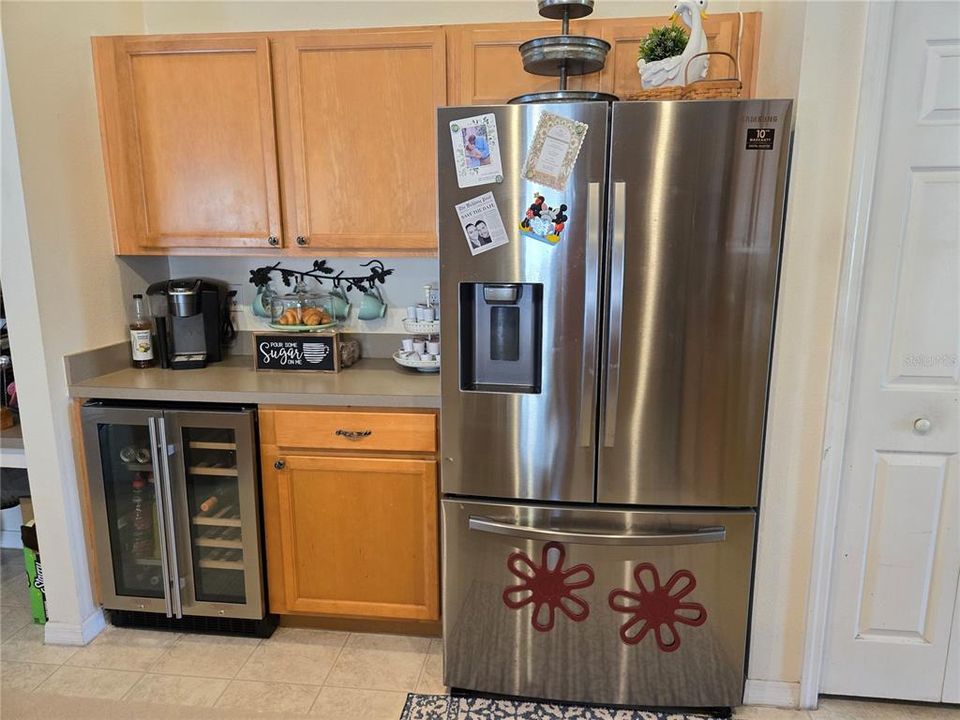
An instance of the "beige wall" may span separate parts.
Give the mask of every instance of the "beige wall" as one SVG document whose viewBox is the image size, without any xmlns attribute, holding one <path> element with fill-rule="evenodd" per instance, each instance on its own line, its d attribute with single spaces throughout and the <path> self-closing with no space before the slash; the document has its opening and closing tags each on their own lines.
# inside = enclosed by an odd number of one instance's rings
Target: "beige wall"
<svg viewBox="0 0 960 720">
<path fill-rule="evenodd" d="M 2 17 L 20 154 L 43 355 L 36 349 L 37 370 L 49 385 L 50 426 L 63 441 L 65 396 L 60 358 L 64 354 L 123 338 L 125 291 L 159 269 L 120 262 L 112 257 L 88 42 L 90 34 L 200 32 L 524 20 L 536 19 L 534 0 L 480 3 L 463 0 L 454 2 L 290 2 L 2 3 Z M 750 667 L 752 679 L 785 682 L 799 681 L 811 532 L 821 450 L 827 372 L 848 180 L 865 9 L 864 4 L 747 0 L 711 3 L 710 11 L 764 11 L 759 87 L 765 96 L 797 96 L 796 140 L 771 398 Z M 623 2 L 603 0 L 597 4 L 599 16 L 664 15 L 671 2 Z M 68 493 L 73 470 L 64 456 L 49 471 L 63 473 L 62 490 Z M 64 513 L 76 527 L 75 497 L 63 497 Z M 49 443 L 38 435 L 27 447 Z M 77 594 L 87 592 L 77 579 Z"/>
<path fill-rule="evenodd" d="M 67 394 L 62 355 L 118 341 L 124 337 L 125 305 L 121 289 L 120 264 L 112 253 L 89 41 L 90 34 L 137 32 L 142 26 L 142 12 L 137 4 L 34 3 L 4 2 L 0 8 L 6 66 L 4 85 L 12 104 L 4 106 L 3 162 L 4 229 L 2 251 L 2 269 L 30 479 L 44 562 L 49 616 L 48 633 L 79 631 L 83 623 L 95 633 L 99 611 L 92 605 L 70 438 Z"/>
<path fill-rule="evenodd" d="M 794 148 L 768 424 L 749 676 L 754 679 L 796 682 L 800 676 L 813 532 L 822 449 L 830 355 L 854 141 L 861 60 L 865 36 L 867 4 L 855 2 L 831 3 L 811 2 L 806 11 L 799 82 Z"/>
</svg>

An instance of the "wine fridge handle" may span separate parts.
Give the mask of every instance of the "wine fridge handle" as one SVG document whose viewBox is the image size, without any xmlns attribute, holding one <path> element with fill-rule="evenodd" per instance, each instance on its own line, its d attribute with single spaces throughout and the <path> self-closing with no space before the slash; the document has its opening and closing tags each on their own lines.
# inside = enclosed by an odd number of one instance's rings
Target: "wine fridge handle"
<svg viewBox="0 0 960 720">
<path fill-rule="evenodd" d="M 160 444 L 157 426 L 157 418 L 150 416 L 147 420 L 151 446 L 152 466 L 154 481 L 154 493 L 156 500 L 156 521 L 158 525 L 158 531 L 157 535 L 160 545 L 161 573 L 164 586 L 165 617 L 173 617 L 173 607 L 171 597 L 175 590 L 180 591 L 171 582 L 167 549 L 166 510 L 166 502 L 161 487 L 162 480 L 161 457 L 165 455 L 165 448 Z"/>
<path fill-rule="evenodd" d="M 173 503 L 171 487 L 171 478 L 165 421 L 162 417 L 156 420 L 159 444 L 160 466 L 161 472 L 159 476 L 161 485 L 159 489 L 163 496 L 163 503 L 166 513 L 164 525 L 169 528 L 170 538 L 168 552 L 169 566 L 172 582 L 171 591 L 172 609 L 174 617 L 182 619 L 182 608 L 179 566 L 177 548 L 176 527 L 173 516 Z M 167 543 L 165 534 L 163 543 Z"/>
<path fill-rule="evenodd" d="M 708 527 L 677 531 L 669 530 L 644 533 L 601 533 L 578 531 L 566 531 L 512 524 L 478 516 L 470 516 L 468 523 L 470 530 L 524 539 L 546 541 L 555 541 L 579 544 L 617 546 L 655 546 L 695 544 L 721 542 L 726 539 L 725 527 Z"/>
</svg>

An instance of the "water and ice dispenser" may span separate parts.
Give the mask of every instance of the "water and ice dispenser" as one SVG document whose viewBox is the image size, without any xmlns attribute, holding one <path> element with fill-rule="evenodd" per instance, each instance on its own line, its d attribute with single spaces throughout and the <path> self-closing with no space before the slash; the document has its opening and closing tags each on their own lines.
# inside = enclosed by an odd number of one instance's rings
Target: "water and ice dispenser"
<svg viewBox="0 0 960 720">
<path fill-rule="evenodd" d="M 507 393 L 541 393 L 543 285 L 538 283 L 460 283 L 460 390 Z"/>
</svg>

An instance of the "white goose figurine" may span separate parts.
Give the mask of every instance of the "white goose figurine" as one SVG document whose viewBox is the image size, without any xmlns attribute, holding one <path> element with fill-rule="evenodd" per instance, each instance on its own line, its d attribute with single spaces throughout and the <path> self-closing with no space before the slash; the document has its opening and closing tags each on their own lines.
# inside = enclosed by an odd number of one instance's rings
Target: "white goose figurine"
<svg viewBox="0 0 960 720">
<path fill-rule="evenodd" d="M 708 66 L 707 57 L 700 57 L 690 62 L 690 58 L 707 50 L 707 42 L 702 23 L 702 19 L 706 18 L 707 0 L 678 0 L 674 6 L 674 12 L 670 18 L 671 22 L 679 17 L 689 29 L 689 40 L 682 54 L 649 63 L 640 58 L 637 63 L 641 76 L 642 87 L 647 88 L 684 85 L 684 71 L 689 61 L 690 67 L 687 76 L 691 82 L 706 77 Z"/>
</svg>

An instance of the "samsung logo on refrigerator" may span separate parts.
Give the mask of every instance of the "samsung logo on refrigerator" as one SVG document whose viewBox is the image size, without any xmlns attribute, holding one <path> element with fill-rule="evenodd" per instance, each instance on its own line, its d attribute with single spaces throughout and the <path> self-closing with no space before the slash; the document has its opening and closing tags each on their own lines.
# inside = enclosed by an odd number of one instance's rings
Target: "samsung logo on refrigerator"
<svg viewBox="0 0 960 720">
<path fill-rule="evenodd" d="M 743 117 L 746 122 L 755 123 L 779 123 L 779 115 L 747 115 Z"/>
</svg>

